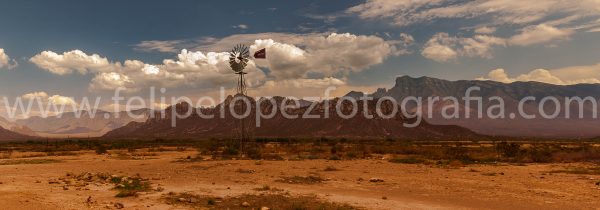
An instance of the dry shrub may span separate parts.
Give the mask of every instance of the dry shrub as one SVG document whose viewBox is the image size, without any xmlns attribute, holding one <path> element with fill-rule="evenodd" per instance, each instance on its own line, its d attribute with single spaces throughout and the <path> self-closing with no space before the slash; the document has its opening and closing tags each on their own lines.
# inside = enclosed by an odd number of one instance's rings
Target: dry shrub
<svg viewBox="0 0 600 210">
<path fill-rule="evenodd" d="M 185 193 L 180 194 L 170 193 L 164 198 L 169 205 L 182 205 L 194 208 L 195 209 L 228 209 L 233 210 L 260 209 L 263 207 L 267 207 L 270 209 L 279 209 L 306 210 L 310 209 L 329 210 L 349 210 L 360 209 L 360 208 L 345 204 L 336 203 L 322 200 L 316 196 L 310 195 L 298 196 L 294 196 L 284 193 L 271 193 L 259 195 L 246 194 L 234 197 L 216 197 L 197 195 Z M 242 206 L 243 203 L 247 203 L 248 206 Z"/>
</svg>

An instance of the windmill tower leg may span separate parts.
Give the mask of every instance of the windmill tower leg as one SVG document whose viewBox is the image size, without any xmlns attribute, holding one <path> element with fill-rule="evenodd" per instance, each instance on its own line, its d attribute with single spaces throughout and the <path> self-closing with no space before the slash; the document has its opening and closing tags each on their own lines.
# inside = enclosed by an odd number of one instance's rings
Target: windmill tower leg
<svg viewBox="0 0 600 210">
<path fill-rule="evenodd" d="M 239 127 L 240 135 L 239 134 L 240 141 L 240 148 L 239 149 L 240 157 L 244 157 L 244 142 L 248 137 L 247 132 L 248 132 L 246 128 L 245 127 L 245 118 L 246 117 L 238 119 L 241 121 L 239 122 L 240 128 Z M 239 81 L 237 89 L 238 91 L 238 96 L 241 97 L 246 97 L 246 87 L 244 77 L 245 72 L 239 72 Z M 242 113 L 246 112 L 245 102 L 242 102 L 241 106 L 241 111 Z"/>
</svg>

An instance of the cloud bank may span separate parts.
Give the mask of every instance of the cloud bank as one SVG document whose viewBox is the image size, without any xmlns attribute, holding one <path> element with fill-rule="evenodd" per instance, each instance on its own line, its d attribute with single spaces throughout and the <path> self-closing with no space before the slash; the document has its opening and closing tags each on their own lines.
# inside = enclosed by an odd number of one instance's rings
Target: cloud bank
<svg viewBox="0 0 600 210">
<path fill-rule="evenodd" d="M 520 81 L 533 81 L 561 85 L 567 85 L 583 83 L 600 83 L 600 63 L 595 65 L 585 66 L 574 66 L 550 70 L 542 69 L 536 69 L 526 73 L 513 77 L 509 76 L 504 69 L 497 69 L 490 71 L 486 77 L 476 78 L 479 80 L 491 80 L 506 83 L 510 83 Z"/>
<path fill-rule="evenodd" d="M 406 48 L 413 40 L 411 36 L 404 34 L 400 40 L 385 40 L 377 36 L 357 35 L 347 33 L 315 34 L 300 35 L 292 34 L 267 33 L 263 34 L 236 35 L 217 39 L 204 40 L 201 44 L 191 48 L 209 50 L 230 48 L 232 43 L 252 43 L 250 47 L 251 53 L 262 48 L 267 48 L 267 59 L 250 60 L 246 68 L 248 86 L 255 88 L 277 86 L 281 87 L 298 88 L 298 84 L 306 84 L 312 87 L 319 87 L 324 84 L 337 86 L 346 84 L 345 79 L 350 73 L 363 71 L 374 65 L 381 64 L 387 57 L 405 54 Z M 114 62 L 98 54 L 89 54 L 77 49 L 62 53 L 46 51 L 34 56 L 29 60 L 40 68 L 57 75 L 66 75 L 75 73 L 95 75 L 89 86 L 89 91 L 113 90 L 119 87 L 132 93 L 151 86 L 166 87 L 189 87 L 212 88 L 219 86 L 231 87 L 236 81 L 229 66 L 229 53 L 221 51 L 198 51 L 182 49 L 174 59 L 165 59 L 159 64 L 152 64 L 137 60 L 126 60 L 122 62 Z M 140 50 L 169 52 L 180 47 L 186 41 L 152 41 L 139 43 L 136 47 Z M 264 37 L 271 34 L 272 38 Z"/>
</svg>

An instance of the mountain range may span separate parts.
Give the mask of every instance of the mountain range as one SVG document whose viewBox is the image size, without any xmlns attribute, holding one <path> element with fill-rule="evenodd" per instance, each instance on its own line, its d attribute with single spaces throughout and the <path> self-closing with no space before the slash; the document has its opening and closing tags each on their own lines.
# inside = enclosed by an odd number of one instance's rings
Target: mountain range
<svg viewBox="0 0 600 210">
<path fill-rule="evenodd" d="M 37 136 L 62 138 L 69 137 L 98 137 L 103 135 L 109 131 L 123 126 L 133 121 L 138 121 L 142 122 L 146 120 L 151 110 L 149 109 L 141 109 L 131 111 L 132 116 L 130 116 L 124 111 L 117 113 L 115 113 L 98 110 L 96 112 L 82 111 L 78 114 L 74 112 L 68 112 L 58 116 L 41 117 L 35 116 L 29 118 L 16 120 L 15 124 L 21 126 L 26 127 L 33 131 Z"/>
<path fill-rule="evenodd" d="M 258 103 L 251 98 L 251 109 L 249 117 L 245 119 L 245 124 L 251 136 L 256 137 L 285 138 L 311 138 L 320 137 L 353 138 L 386 138 L 409 139 L 463 139 L 479 136 L 468 129 L 452 125 L 432 125 L 426 122 L 421 123 L 416 127 L 412 128 L 404 127 L 404 123 L 412 123 L 415 119 L 406 118 L 398 112 L 391 118 L 386 119 L 376 116 L 372 119 L 367 119 L 361 113 L 349 119 L 344 119 L 336 114 L 335 105 L 339 99 L 334 99 L 330 102 L 328 119 L 324 117 L 327 107 L 324 101 L 316 102 L 314 108 L 303 106 L 285 109 L 287 114 L 300 116 L 306 113 L 321 116 L 317 118 L 306 118 L 300 117 L 293 119 L 284 117 L 282 112 L 278 111 L 272 118 L 261 119 L 260 126 L 255 122 L 257 103 L 262 113 L 271 113 L 274 104 L 268 103 Z M 150 118 L 145 122 L 133 122 L 125 126 L 109 132 L 103 137 L 108 138 L 136 138 L 140 139 L 151 138 L 229 138 L 238 136 L 237 130 L 240 120 L 233 117 L 229 111 L 225 111 L 223 117 L 219 116 L 220 110 L 237 110 L 242 113 L 241 104 L 232 102 L 233 97 L 229 96 L 223 103 L 211 108 L 195 108 L 186 103 L 177 104 L 166 109 L 167 116 Z M 192 116 L 182 119 L 175 119 L 176 126 L 172 126 L 173 118 L 170 114 L 174 108 L 177 113 L 187 113 L 191 108 Z M 365 108 L 370 114 L 375 114 L 376 101 L 369 101 Z M 292 102 L 281 97 L 274 97 L 275 104 L 278 108 L 284 102 L 291 104 Z M 393 104 L 382 103 L 383 113 L 391 114 Z M 351 108 L 351 103 L 345 100 L 340 108 L 347 113 Z M 214 119 L 204 119 L 197 114 L 215 115 Z M 359 104 L 359 110 L 363 110 L 363 104 Z"/>
<path fill-rule="evenodd" d="M 583 138 L 600 136 L 600 120 L 594 118 L 592 113 L 598 109 L 589 101 L 583 103 L 583 118 L 579 118 L 579 105 L 575 102 L 571 102 L 569 106 L 566 105 L 566 97 L 594 98 L 596 102 L 600 99 L 600 84 L 555 85 L 537 82 L 525 82 L 503 83 L 493 81 L 469 80 L 450 81 L 428 77 L 413 78 L 408 76 L 397 77 L 393 87 L 389 89 L 381 88 L 372 93 L 366 94 L 359 92 L 350 92 L 345 96 L 356 97 L 366 95 L 376 98 L 391 97 L 400 102 L 410 96 L 423 98 L 421 110 L 427 121 L 433 124 L 458 125 L 472 130 L 481 134 L 497 136 L 551 137 Z M 473 91 L 472 95 L 483 98 L 482 108 L 483 114 L 482 118 L 478 118 L 477 102 L 470 102 L 470 109 L 466 109 L 465 103 L 462 99 L 469 87 L 479 87 L 481 91 Z M 442 115 L 443 108 L 455 102 L 442 99 L 447 96 L 458 98 L 460 118 L 445 119 Z M 500 97 L 504 100 L 505 113 L 503 119 L 496 119 L 487 116 L 487 110 L 491 107 L 500 103 L 494 100 L 487 100 L 492 97 Z M 560 106 L 558 117 L 551 119 L 545 119 L 540 110 L 547 115 L 553 115 L 556 105 L 551 101 L 546 101 L 543 105 L 541 110 L 539 109 L 542 99 L 549 96 L 557 98 Z M 535 115 L 536 119 L 528 119 L 518 114 L 519 101 L 527 97 L 535 97 L 535 100 L 530 100 L 523 104 L 523 111 L 527 114 Z M 440 97 L 439 101 L 427 99 L 436 96 Z M 567 109 L 570 114 L 570 118 L 565 117 Z M 510 118 L 511 113 L 515 114 L 514 120 Z M 468 111 L 470 118 L 465 117 Z M 427 105 L 431 101 L 431 109 Z M 429 118 L 429 109 L 432 113 Z M 413 106 L 413 112 L 417 109 Z M 495 114 L 500 112 L 491 112 Z"/>
<path fill-rule="evenodd" d="M 391 119 L 367 119 L 361 116 L 350 119 L 342 119 L 333 113 L 329 119 L 286 119 L 278 113 L 273 119 L 262 120 L 261 126 L 251 129 L 254 137 L 324 137 L 403 138 L 408 139 L 429 138 L 433 139 L 471 137 L 478 134 L 496 136 L 587 138 L 600 136 L 600 121 L 594 118 L 593 113 L 598 109 L 587 100 L 581 107 L 576 103 L 565 106 L 567 97 L 594 98 L 596 102 L 600 97 L 600 84 L 557 85 L 535 82 L 525 82 L 503 83 L 493 81 L 471 80 L 450 81 L 428 77 L 415 78 L 407 76 L 397 77 L 393 88 L 380 88 L 373 93 L 349 92 L 346 97 L 359 98 L 363 96 L 369 96 L 373 98 L 365 108 L 373 112 L 373 103 L 377 98 L 392 97 L 399 102 L 411 96 L 423 98 L 420 113 L 424 119 L 418 128 L 407 128 L 401 125 L 412 120 L 399 115 Z M 74 113 L 65 113 L 60 117 L 55 116 L 46 118 L 32 117 L 11 122 L 0 117 L 0 139 L 21 138 L 28 136 L 57 137 L 96 137 L 101 136 L 113 138 L 206 138 L 221 137 L 225 138 L 235 136 L 238 120 L 227 114 L 224 118 L 210 119 L 203 119 L 195 115 L 189 118 L 176 120 L 177 126 L 172 128 L 170 114 L 173 108 L 180 113 L 191 109 L 196 112 L 217 114 L 221 108 L 230 109 L 231 95 L 223 103 L 211 108 L 195 108 L 183 103 L 168 107 L 165 112 L 167 116 L 149 118 L 148 115 L 155 110 L 143 109 L 133 112 L 144 117 L 132 118 L 124 112 L 119 113 L 119 118 L 114 117 L 115 113 L 98 111 L 93 115 L 84 111 L 79 119 Z M 545 119 L 540 112 L 540 100 L 549 96 L 556 97 L 561 108 L 554 119 Z M 472 92 L 472 96 L 482 98 L 482 117 L 478 118 L 477 104 L 471 103 L 468 109 L 464 100 L 465 92 L 473 86 L 481 89 Z M 310 103 L 316 103 L 314 114 L 321 115 L 325 114 L 324 101 L 312 102 L 300 100 L 301 106 L 287 111 L 294 113 L 306 112 Z M 497 101 L 487 100 L 493 97 L 501 98 L 505 108 L 503 118 L 497 119 L 487 116 L 487 110 L 496 105 Z M 448 119 L 441 116 L 443 112 L 453 112 L 446 109 L 453 102 L 443 98 L 448 96 L 456 98 L 459 104 L 458 112 L 459 117 Z M 523 104 L 522 109 L 525 113 L 535 115 L 535 119 L 526 119 L 518 114 L 511 118 L 511 114 L 519 113 L 519 102 L 526 97 L 536 98 Z M 551 114 L 555 110 L 554 103 L 549 102 L 541 106 L 543 112 Z M 415 112 L 419 109 L 414 104 L 404 107 L 410 112 Z M 271 105 L 267 103 L 261 103 L 260 110 L 269 110 Z M 278 103 L 283 103 L 284 97 L 274 97 Z M 256 113 L 252 110 L 250 118 L 254 119 Z M 254 111 L 257 102 L 251 99 Z M 567 109 L 571 114 L 570 118 L 565 117 Z M 252 127 L 254 120 L 249 120 L 248 127 Z M 583 112 L 583 118 L 578 117 L 581 108 Z M 364 106 L 359 102 L 359 110 Z M 349 103 L 342 107 L 348 109 Z M 440 97 L 432 101 L 431 97 Z M 340 99 L 333 99 L 331 104 Z M 470 118 L 464 116 L 469 112 Z M 335 113 L 335 109 L 328 112 Z"/>
</svg>

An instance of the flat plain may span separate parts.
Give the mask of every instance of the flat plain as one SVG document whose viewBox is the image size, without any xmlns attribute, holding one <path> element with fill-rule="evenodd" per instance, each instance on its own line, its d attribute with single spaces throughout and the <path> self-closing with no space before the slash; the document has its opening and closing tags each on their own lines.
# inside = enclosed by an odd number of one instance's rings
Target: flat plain
<svg viewBox="0 0 600 210">
<path fill-rule="evenodd" d="M 154 151 L 139 149 L 135 151 L 111 150 L 104 154 L 97 154 L 93 151 L 78 151 L 62 156 L 44 156 L 29 152 L 15 153 L 9 158 L 0 160 L 0 206 L 5 209 L 228 209 L 280 209 L 284 208 L 305 209 L 540 209 L 598 209 L 600 205 L 600 174 L 597 165 L 589 163 L 552 163 L 510 164 L 506 163 L 457 165 L 450 164 L 445 166 L 422 163 L 394 163 L 389 161 L 390 157 L 383 155 L 367 159 L 341 160 L 212 160 L 210 156 L 197 156 L 197 151 L 191 149 Z"/>
</svg>

